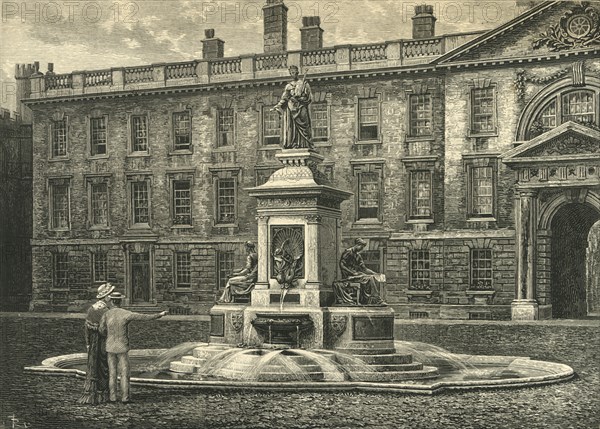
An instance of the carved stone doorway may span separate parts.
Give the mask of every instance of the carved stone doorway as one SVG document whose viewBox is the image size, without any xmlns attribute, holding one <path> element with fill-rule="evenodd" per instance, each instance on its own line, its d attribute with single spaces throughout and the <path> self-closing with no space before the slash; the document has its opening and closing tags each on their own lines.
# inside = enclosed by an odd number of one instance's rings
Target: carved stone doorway
<svg viewBox="0 0 600 429">
<path fill-rule="evenodd" d="M 586 270 L 587 261 L 588 237 L 592 227 L 600 218 L 600 213 L 593 207 L 587 204 L 577 203 L 570 203 L 561 207 L 552 218 L 551 227 L 551 294 L 552 314 L 553 318 L 567 318 L 571 319 L 584 318 L 588 315 L 587 292 L 588 280 Z"/>
</svg>

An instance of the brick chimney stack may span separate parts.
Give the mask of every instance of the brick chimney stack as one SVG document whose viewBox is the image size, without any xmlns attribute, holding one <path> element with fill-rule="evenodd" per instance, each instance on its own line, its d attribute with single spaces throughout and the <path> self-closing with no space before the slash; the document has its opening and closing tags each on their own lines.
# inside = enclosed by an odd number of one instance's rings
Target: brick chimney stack
<svg viewBox="0 0 600 429">
<path fill-rule="evenodd" d="M 306 16 L 302 18 L 303 27 L 299 29 L 301 33 L 301 50 L 315 50 L 323 48 L 323 34 L 324 30 L 320 26 L 320 16 Z"/>
<path fill-rule="evenodd" d="M 281 53 L 287 51 L 287 15 L 288 9 L 283 2 L 283 0 L 267 0 L 266 4 L 263 8 L 264 32 L 264 53 Z"/>
<path fill-rule="evenodd" d="M 435 23 L 437 19 L 433 13 L 434 10 L 432 5 L 419 5 L 415 7 L 415 16 L 412 17 L 413 23 L 413 39 L 422 39 L 435 37 Z"/>
<path fill-rule="evenodd" d="M 203 59 L 215 59 L 224 57 L 224 41 L 220 39 L 215 37 L 215 29 L 205 29 L 205 38 L 202 42 L 203 46 Z"/>
</svg>

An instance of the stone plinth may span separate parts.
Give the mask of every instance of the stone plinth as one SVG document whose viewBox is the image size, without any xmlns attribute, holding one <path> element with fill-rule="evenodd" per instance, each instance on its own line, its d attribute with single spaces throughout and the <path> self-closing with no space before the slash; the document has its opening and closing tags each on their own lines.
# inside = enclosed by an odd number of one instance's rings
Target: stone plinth
<svg viewBox="0 0 600 429">
<path fill-rule="evenodd" d="M 534 300 L 514 300 L 511 305 L 512 320 L 539 320 L 538 307 L 538 303 Z"/>
<path fill-rule="evenodd" d="M 335 349 L 345 353 L 361 355 L 365 354 L 380 355 L 394 353 L 394 312 L 392 308 L 371 306 L 365 307 L 330 307 L 327 312 L 325 320 L 327 342 L 325 346 L 329 349 Z"/>
</svg>

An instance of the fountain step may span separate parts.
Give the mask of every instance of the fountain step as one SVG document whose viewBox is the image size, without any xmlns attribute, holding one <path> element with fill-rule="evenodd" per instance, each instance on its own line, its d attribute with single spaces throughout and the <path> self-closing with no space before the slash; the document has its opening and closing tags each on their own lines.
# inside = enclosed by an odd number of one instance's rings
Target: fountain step
<svg viewBox="0 0 600 429">
<path fill-rule="evenodd" d="M 174 361 L 170 363 L 170 371 L 174 372 L 183 373 L 194 373 L 196 369 L 195 365 L 179 362 L 181 361 Z"/>
<path fill-rule="evenodd" d="M 268 381 L 274 382 L 281 381 L 344 381 L 344 374 L 336 372 L 324 372 L 320 371 L 316 372 L 304 372 L 301 374 L 297 374 L 286 372 L 269 371 L 254 375 L 250 375 L 248 372 L 244 372 L 231 370 L 219 370 L 210 375 L 224 378 L 238 380 L 245 380 Z"/>
<path fill-rule="evenodd" d="M 368 364 L 375 364 L 379 365 L 390 364 L 409 364 L 413 362 L 413 358 L 412 354 L 400 354 L 395 354 L 373 355 L 358 355 L 360 359 L 364 362 Z"/>
<path fill-rule="evenodd" d="M 209 346 L 201 346 L 194 349 L 192 353 L 194 357 L 201 358 L 209 358 L 220 352 L 221 352 L 230 348 L 230 346 L 225 345 L 221 346 L 217 345 L 213 345 Z"/>
<path fill-rule="evenodd" d="M 381 365 L 392 364 L 409 364 L 413 362 L 412 355 L 410 354 L 395 354 L 373 355 L 357 354 L 351 355 L 343 353 L 335 353 L 336 358 L 341 364 L 350 363 L 350 364 L 357 359 L 367 364 Z"/>
<path fill-rule="evenodd" d="M 356 381 L 391 382 L 395 382 L 408 380 L 423 379 L 435 378 L 439 376 L 437 368 L 431 367 L 424 367 L 424 369 L 415 371 L 378 372 L 355 372 L 351 373 L 352 379 Z"/>
<path fill-rule="evenodd" d="M 376 365 L 366 365 L 367 368 L 376 372 L 396 372 L 415 371 L 423 369 L 423 364 L 419 363 L 411 363 L 409 364 L 398 364 Z M 351 365 L 345 364 L 344 367 L 352 371 L 360 371 L 365 369 L 365 365 Z"/>
<path fill-rule="evenodd" d="M 195 366 L 200 366 L 205 363 L 207 359 L 203 358 L 200 358 L 192 356 L 182 356 L 181 359 L 181 363 L 194 365 Z"/>
</svg>

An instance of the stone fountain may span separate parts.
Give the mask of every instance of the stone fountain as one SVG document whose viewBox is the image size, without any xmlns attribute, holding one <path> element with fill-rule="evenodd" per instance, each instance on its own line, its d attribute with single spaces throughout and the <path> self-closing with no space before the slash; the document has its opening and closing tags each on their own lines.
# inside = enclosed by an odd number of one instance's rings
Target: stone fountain
<svg viewBox="0 0 600 429">
<path fill-rule="evenodd" d="M 250 195 L 257 198 L 258 240 L 258 278 L 249 303 L 216 304 L 211 310 L 210 344 L 198 347 L 193 354 L 171 364 L 171 370 L 191 373 L 204 371 L 212 357 L 219 367 L 226 357 L 232 360 L 232 365 L 250 370 L 271 349 L 301 349 L 319 352 L 318 357 L 313 353 L 298 353 L 294 351 L 276 352 L 273 357 L 293 356 L 294 365 L 319 366 L 324 367 L 322 358 L 333 360 L 337 365 L 346 366 L 346 376 L 354 371 L 354 378 L 372 381 L 385 379 L 390 381 L 437 376 L 437 369 L 413 362 L 411 354 L 397 353 L 394 344 L 394 310 L 386 305 L 350 306 L 336 305 L 332 285 L 338 277 L 338 259 L 341 252 L 340 204 L 352 194 L 336 188 L 319 172 L 318 166 L 324 158 L 310 149 L 285 149 L 275 157 L 284 165 L 261 186 L 249 189 Z M 280 284 L 276 275 L 276 256 L 282 242 L 297 251 L 293 256 L 300 268 L 288 284 Z M 277 369 L 267 367 L 257 378 L 276 382 L 274 374 L 279 373 L 283 381 L 290 378 L 283 362 Z M 219 368 L 219 377 L 240 377 L 244 371 L 227 370 Z M 238 358 L 231 359 L 235 353 L 222 346 L 239 347 Z M 302 376 L 316 372 L 308 370 L 300 372 Z M 322 370 L 317 378 L 327 379 Z"/>
</svg>

